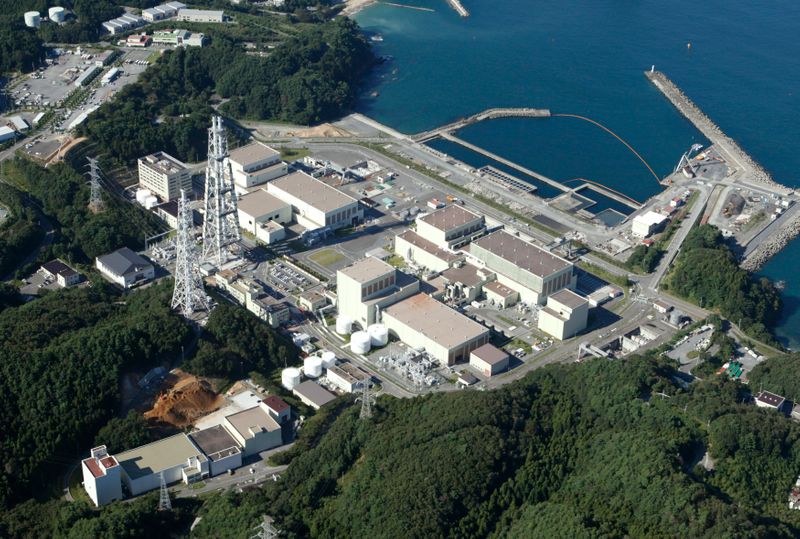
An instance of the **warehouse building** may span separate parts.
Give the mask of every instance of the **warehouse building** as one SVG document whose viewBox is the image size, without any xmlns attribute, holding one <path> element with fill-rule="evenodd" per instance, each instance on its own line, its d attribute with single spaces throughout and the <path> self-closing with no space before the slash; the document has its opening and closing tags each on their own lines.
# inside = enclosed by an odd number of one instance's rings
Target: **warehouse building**
<svg viewBox="0 0 800 539">
<path fill-rule="evenodd" d="M 282 445 L 282 429 L 263 402 L 257 406 L 225 417 L 223 425 L 237 441 L 241 447 L 245 457 Z"/>
<path fill-rule="evenodd" d="M 221 425 L 217 425 L 190 434 L 189 437 L 196 447 L 198 447 L 207 457 L 209 461 L 209 473 L 211 477 L 225 472 L 230 469 L 238 468 L 242 466 L 242 452 L 237 442 L 231 434 Z"/>
<path fill-rule="evenodd" d="M 431 241 L 424 238 L 412 230 L 408 230 L 396 236 L 395 237 L 395 253 L 400 256 L 409 263 L 420 266 L 432 271 L 437 272 L 443 271 L 456 265 L 464 260 L 464 256 L 440 247 Z"/>
<path fill-rule="evenodd" d="M 538 323 L 539 329 L 560 340 L 571 338 L 586 328 L 588 320 L 589 303 L 587 299 L 566 288 L 548 296 L 546 307 L 540 309 Z"/>
<path fill-rule="evenodd" d="M 104 30 L 113 35 L 117 35 L 138 27 L 145 25 L 147 22 L 144 18 L 127 12 L 126 14 L 114 19 L 101 23 Z"/>
<path fill-rule="evenodd" d="M 127 247 L 122 248 L 109 254 L 97 257 L 96 262 L 96 267 L 104 277 L 126 289 L 139 284 L 152 280 L 155 275 L 154 266 L 144 258 Z"/>
<path fill-rule="evenodd" d="M 467 243 L 484 233 L 486 229 L 485 218 L 458 205 L 451 205 L 441 209 L 421 216 L 416 219 L 417 234 L 440 248 L 449 249 L 454 249 Z"/>
<path fill-rule="evenodd" d="M 189 9 L 183 8 L 178 11 L 177 20 L 182 21 L 206 23 L 220 23 L 224 22 L 224 12 L 220 10 L 209 10 Z"/>
<path fill-rule="evenodd" d="M 471 352 L 489 341 L 489 330 L 485 327 L 425 294 L 420 293 L 398 302 L 386 308 L 382 316 L 382 322 L 388 329 L 396 334 L 402 342 L 415 349 L 424 348 L 426 352 L 444 365 L 451 365 L 468 359 Z"/>
<path fill-rule="evenodd" d="M 347 393 L 352 393 L 361 388 L 364 383 L 369 383 L 371 376 L 356 366 L 349 363 L 342 363 L 338 365 L 329 367 L 326 372 L 327 380 L 332 384 Z"/>
<path fill-rule="evenodd" d="M 142 10 L 142 17 L 149 22 L 155 22 L 172 18 L 177 16 L 179 10 L 186 8 L 186 5 L 180 2 L 171 2 L 163 4 L 151 8 Z"/>
<path fill-rule="evenodd" d="M 160 484 L 160 477 L 162 473 L 167 484 L 178 482 L 189 484 L 201 480 L 210 475 L 208 459 L 192 442 L 186 434 L 181 433 L 176 435 L 117 454 L 116 458 L 122 469 L 122 479 L 129 492 L 134 496 L 159 488 Z"/>
<path fill-rule="evenodd" d="M 295 220 L 299 224 L 309 230 L 314 230 L 326 227 L 333 230 L 356 225 L 363 220 L 363 210 L 356 199 L 303 172 L 299 171 L 271 181 L 267 185 L 267 192 L 292 206 Z"/>
<path fill-rule="evenodd" d="M 565 288 L 574 289 L 577 280 L 572 263 L 501 229 L 472 242 L 469 246 L 468 257 L 476 263 L 487 267 L 497 273 L 497 282 L 518 292 L 522 301 L 543 305 L 549 295 Z"/>
<path fill-rule="evenodd" d="M 336 399 L 336 395 L 330 392 L 315 382 L 309 380 L 299 384 L 292 389 L 293 393 L 305 404 L 315 409 L 315 410 Z"/>
<path fill-rule="evenodd" d="M 649 211 L 643 214 L 635 216 L 632 221 L 632 234 L 642 238 L 646 238 L 662 229 L 668 220 L 668 217 L 659 213 L 653 211 Z"/>
<path fill-rule="evenodd" d="M 343 314 L 349 317 L 364 329 L 369 325 L 376 322 L 378 311 L 384 309 L 390 305 L 419 292 L 419 280 L 396 270 L 393 266 L 376 258 L 368 257 L 358 261 L 347 267 L 337 271 L 337 297 L 339 314 Z"/>
<path fill-rule="evenodd" d="M 158 152 L 138 159 L 139 185 L 155 194 L 164 202 L 179 199 L 181 189 L 186 190 L 189 194 L 192 189 L 191 172 L 185 164 L 165 152 Z"/>
<path fill-rule="evenodd" d="M 75 80 L 73 83 L 73 85 L 79 88 L 88 85 L 95 77 L 101 70 L 101 68 L 95 65 L 91 65 L 84 70 Z"/>
<path fill-rule="evenodd" d="M 280 159 L 280 152 L 260 142 L 254 142 L 231 151 L 228 158 L 232 169 L 234 182 L 239 188 L 244 189 L 265 183 L 288 173 L 288 165 Z"/>
<path fill-rule="evenodd" d="M 489 377 L 502 372 L 509 368 L 509 355 L 504 351 L 488 343 L 470 352 L 469 365 L 485 377 Z"/>
</svg>

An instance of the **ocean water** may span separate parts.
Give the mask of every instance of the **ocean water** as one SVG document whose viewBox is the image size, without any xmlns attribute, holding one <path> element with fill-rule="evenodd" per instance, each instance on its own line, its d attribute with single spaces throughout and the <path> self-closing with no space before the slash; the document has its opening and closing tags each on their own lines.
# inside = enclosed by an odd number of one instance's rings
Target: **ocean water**
<svg viewBox="0 0 800 539">
<path fill-rule="evenodd" d="M 377 4 L 355 17 L 366 31 L 382 34 L 384 40 L 375 44 L 376 53 L 393 58 L 375 72 L 358 105 L 360 111 L 405 133 L 419 132 L 495 106 L 549 108 L 552 112 L 585 116 L 603 124 L 637 150 L 659 177 L 667 174 L 690 144 L 707 142 L 641 74 L 653 64 L 679 85 L 706 113 L 782 183 L 800 187 L 800 100 L 800 41 L 797 34 L 800 2 L 786 0 L 758 3 L 741 0 L 691 2 L 687 0 L 620 2 L 616 0 L 574 1 L 462 0 L 472 16 L 462 19 L 442 0 L 403 0 L 407 3 L 433 9 L 433 13 Z M 546 119 L 505 119 L 478 123 L 459 131 L 459 137 L 560 181 L 588 178 L 642 201 L 660 188 L 650 171 L 620 141 L 592 124 L 574 118 L 558 117 Z M 762 274 L 785 282 L 786 309 L 777 333 L 789 346 L 800 347 L 800 276 L 794 270 L 800 263 L 800 242 L 795 242 L 765 267 Z"/>
</svg>

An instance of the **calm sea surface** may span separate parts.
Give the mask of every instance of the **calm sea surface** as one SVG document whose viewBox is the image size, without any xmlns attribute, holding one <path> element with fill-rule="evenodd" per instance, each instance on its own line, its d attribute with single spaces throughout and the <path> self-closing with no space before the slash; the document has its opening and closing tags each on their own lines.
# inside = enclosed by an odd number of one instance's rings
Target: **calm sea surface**
<svg viewBox="0 0 800 539">
<path fill-rule="evenodd" d="M 653 64 L 667 74 L 723 129 L 784 184 L 800 187 L 800 32 L 800 1 L 780 0 L 765 3 L 737 0 L 701 2 L 644 0 L 631 2 L 604 0 L 581 1 L 462 0 L 472 16 L 460 19 L 444 0 L 405 0 L 401 2 L 434 9 L 434 13 L 381 5 L 372 6 L 355 17 L 364 29 L 384 37 L 375 44 L 376 53 L 394 58 L 375 73 L 359 104 L 360 111 L 407 134 L 422 131 L 491 107 L 531 107 L 584 116 L 600 122 L 634 147 L 660 176 L 666 175 L 693 142 L 707 142 L 641 74 Z M 560 181 L 587 178 L 612 187 L 642 201 L 660 188 L 646 167 L 616 139 L 586 121 L 564 117 L 545 119 L 506 119 L 477 123 L 459 132 L 459 137 Z M 790 346 L 800 347 L 800 242 L 796 241 L 764 268 L 763 275 L 786 282 L 784 318 L 776 333 Z M 485 160 L 449 147 L 442 149 L 475 165 L 486 164 Z"/>
</svg>

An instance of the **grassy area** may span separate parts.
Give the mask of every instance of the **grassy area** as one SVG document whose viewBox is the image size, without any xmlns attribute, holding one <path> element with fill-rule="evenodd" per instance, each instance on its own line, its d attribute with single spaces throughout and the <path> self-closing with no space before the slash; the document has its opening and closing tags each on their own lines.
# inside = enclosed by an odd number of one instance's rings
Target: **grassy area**
<svg viewBox="0 0 800 539">
<path fill-rule="evenodd" d="M 387 263 L 388 263 L 396 268 L 403 268 L 407 265 L 405 261 L 401 256 L 397 255 L 393 255 L 387 259 Z"/>
<path fill-rule="evenodd" d="M 312 154 L 307 148 L 297 148 L 285 147 L 283 146 L 279 148 L 281 159 L 287 161 L 295 161 L 303 158 Z"/>
<path fill-rule="evenodd" d="M 627 276 L 617 275 L 601 267 L 583 260 L 578 260 L 577 265 L 586 271 L 606 281 L 617 285 L 625 289 L 629 287 L 631 283 Z"/>
<path fill-rule="evenodd" d="M 156 50 L 148 56 L 145 60 L 152 64 L 153 63 L 157 61 L 161 56 L 162 55 L 162 51 L 160 50 Z"/>
<path fill-rule="evenodd" d="M 199 481 L 189 485 L 189 488 L 193 490 L 197 490 L 202 488 L 206 486 L 206 483 L 203 481 Z"/>
<path fill-rule="evenodd" d="M 344 259 L 344 255 L 333 249 L 328 248 L 316 252 L 308 256 L 309 259 L 322 266 L 327 267 L 332 265 Z"/>
<path fill-rule="evenodd" d="M 526 342 L 522 340 L 517 338 L 512 341 L 507 347 L 507 350 L 511 350 L 511 351 L 515 350 L 519 348 L 523 349 L 523 350 L 526 355 L 531 353 L 533 349 L 531 345 Z"/>
<path fill-rule="evenodd" d="M 498 314 L 497 318 L 499 319 L 510 326 L 517 326 L 518 324 L 517 322 L 507 317 Z"/>
</svg>

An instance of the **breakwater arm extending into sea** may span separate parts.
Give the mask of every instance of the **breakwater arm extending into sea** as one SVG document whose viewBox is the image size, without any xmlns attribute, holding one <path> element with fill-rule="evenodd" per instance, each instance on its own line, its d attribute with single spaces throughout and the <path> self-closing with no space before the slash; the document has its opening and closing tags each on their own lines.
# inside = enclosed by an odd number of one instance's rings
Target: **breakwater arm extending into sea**
<svg viewBox="0 0 800 539">
<path fill-rule="evenodd" d="M 646 76 L 678 110 L 683 115 L 710 141 L 729 165 L 735 167 L 740 180 L 746 182 L 751 181 L 759 183 L 781 195 L 785 196 L 791 193 L 792 189 L 776 182 L 768 172 L 750 156 L 732 139 L 728 136 L 706 115 L 662 72 L 652 70 L 644 72 Z M 755 249 L 747 250 L 740 266 L 749 271 L 757 271 L 773 256 L 779 252 L 800 233 L 800 215 L 791 218 L 786 224 L 759 243 Z"/>
<path fill-rule="evenodd" d="M 723 155 L 729 163 L 737 166 L 739 170 L 750 176 L 751 180 L 767 184 L 783 192 L 791 191 L 791 189 L 776 182 L 768 172 L 750 156 L 732 139 L 727 135 L 689 98 L 662 72 L 654 70 L 645 71 L 645 75 L 679 111 L 683 115 L 707 138 L 708 138 Z"/>
</svg>

